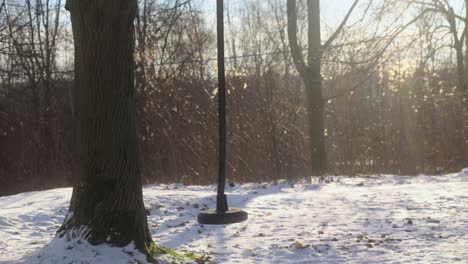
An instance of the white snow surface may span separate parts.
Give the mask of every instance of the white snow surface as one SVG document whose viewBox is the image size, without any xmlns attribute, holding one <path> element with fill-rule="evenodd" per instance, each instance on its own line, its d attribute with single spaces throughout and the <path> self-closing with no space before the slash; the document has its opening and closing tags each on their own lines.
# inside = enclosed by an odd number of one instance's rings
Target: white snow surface
<svg viewBox="0 0 468 264">
<path fill-rule="evenodd" d="M 191 252 L 209 257 L 215 263 L 468 263 L 468 168 L 460 173 L 436 176 L 406 176 L 380 175 L 376 176 L 311 178 L 292 183 L 283 180 L 278 183 L 244 184 L 227 187 L 229 205 L 244 208 L 250 215 L 246 222 L 225 226 L 204 226 L 197 223 L 196 217 L 201 209 L 215 206 L 215 186 L 151 185 L 144 187 L 145 204 L 152 214 L 147 218 L 154 241 L 159 245 L 174 249 L 179 252 Z M 0 198 L 0 263 L 112 263 L 134 263 L 137 259 L 144 263 L 144 257 L 136 253 L 132 244 L 123 249 L 106 246 L 93 247 L 79 239 L 68 242 L 59 238 L 53 239 L 56 231 L 65 218 L 71 193 L 70 188 L 26 193 Z"/>
</svg>

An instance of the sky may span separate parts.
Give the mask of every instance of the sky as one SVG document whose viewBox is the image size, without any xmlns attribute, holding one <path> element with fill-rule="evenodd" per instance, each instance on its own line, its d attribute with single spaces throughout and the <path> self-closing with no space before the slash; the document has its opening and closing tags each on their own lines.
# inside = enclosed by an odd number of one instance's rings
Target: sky
<svg viewBox="0 0 468 264">
<path fill-rule="evenodd" d="M 338 17 L 343 17 L 346 13 L 347 9 L 351 6 L 352 2 L 351 0 L 326 0 L 326 4 L 322 4 L 321 9 L 322 7 L 322 15 L 326 21 L 330 21 L 337 20 Z M 211 13 L 215 14 L 216 10 L 216 0 L 210 0 L 205 2 L 204 0 L 205 10 L 208 14 Z M 255 0 L 226 0 L 224 4 L 239 4 L 246 1 L 257 1 Z M 214 19 L 214 14 L 213 17 Z"/>
<path fill-rule="evenodd" d="M 322 39 L 327 39 L 338 27 L 355 0 L 321 0 Z M 198 0 L 205 14 L 207 21 L 207 25 L 212 27 L 212 30 L 216 30 L 216 0 L 212 0 L 206 1 L 202 0 Z M 363 11 L 369 2 L 369 0 L 360 0 L 358 6 L 351 16 L 347 24 L 350 25 L 359 20 Z M 464 0 L 447 0 L 454 9 L 455 12 L 461 16 L 465 17 L 465 9 Z M 225 0 L 224 3 L 225 6 L 245 5 L 249 3 L 261 2 L 265 0 Z M 420 12 L 415 9 L 411 9 L 403 16 L 403 20 L 399 20 L 400 26 L 401 26 L 407 23 Z M 394 20 L 398 15 L 397 13 L 393 13 L 387 18 L 389 23 L 388 26 L 392 25 L 398 27 L 397 25 L 393 25 Z M 380 5 L 384 3 L 384 0 L 372 0 L 375 8 L 380 7 Z M 411 32 L 413 28 L 406 28 L 406 33 Z M 369 30 L 373 31 L 372 25 L 369 25 Z M 286 6 L 286 0 L 282 0 Z M 365 21 L 361 26 L 366 24 Z M 403 4 L 405 0 L 401 0 Z M 403 10 L 403 5 L 401 7 Z"/>
<path fill-rule="evenodd" d="M 321 13 L 323 22 L 331 26 L 338 25 L 346 14 L 353 2 L 352 0 L 327 0 L 325 1 L 321 1 Z M 208 15 L 214 19 L 215 17 L 214 15 L 216 11 L 216 0 L 210 0 L 208 1 L 203 1 L 203 5 L 205 5 L 205 9 L 208 14 L 212 12 L 213 16 Z M 447 0 L 453 6 L 457 13 L 461 13 L 464 7 L 463 0 Z M 225 0 L 225 6 L 227 3 L 232 4 L 237 4 L 248 1 L 258 1 L 256 0 Z M 378 2 L 382 2 L 384 0 L 373 0 Z M 360 2 L 365 2 L 364 0 Z M 286 0 L 283 1 L 286 2 Z"/>
</svg>

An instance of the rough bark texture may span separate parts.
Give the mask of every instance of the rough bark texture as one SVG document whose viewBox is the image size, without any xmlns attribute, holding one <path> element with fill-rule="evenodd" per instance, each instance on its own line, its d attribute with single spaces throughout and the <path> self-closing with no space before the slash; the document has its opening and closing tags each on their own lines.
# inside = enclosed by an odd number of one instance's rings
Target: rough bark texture
<svg viewBox="0 0 468 264">
<path fill-rule="evenodd" d="M 324 125 L 324 110 L 321 75 L 321 59 L 322 53 L 320 23 L 320 0 L 307 0 L 308 14 L 308 64 L 305 63 L 302 57 L 302 51 L 298 43 L 297 30 L 297 13 L 296 0 L 288 0 L 287 4 L 288 22 L 288 35 L 294 64 L 304 82 L 306 94 L 306 104 L 308 113 L 311 159 L 312 175 L 322 175 L 326 173 L 327 169 L 327 158 L 325 146 Z"/>
<path fill-rule="evenodd" d="M 468 0 L 465 0 L 465 13 L 466 11 L 465 20 L 465 83 L 464 100 L 463 123 L 464 137 L 465 143 L 464 141 L 465 151 L 464 150 L 465 157 L 465 161 L 468 160 Z"/>
<path fill-rule="evenodd" d="M 68 0 L 66 8 L 70 11 L 75 45 L 75 79 L 74 96 L 76 113 L 75 117 L 76 147 L 75 182 L 69 212 L 69 216 L 59 231 L 62 234 L 85 227 L 90 228 L 86 238 L 93 244 L 109 243 L 116 246 L 124 246 L 132 242 L 144 253 L 152 242 L 148 228 L 142 193 L 142 186 L 138 164 L 135 121 L 134 83 L 133 66 L 134 32 L 133 23 L 137 6 L 137 0 Z"/>
<path fill-rule="evenodd" d="M 468 0 L 465 0 L 465 11 L 464 30 L 464 43 L 465 47 L 464 62 L 464 80 L 465 84 L 464 91 L 465 96 L 468 95 Z M 460 40 L 463 42 L 463 38 Z M 463 43 L 461 43 L 462 47 L 463 45 Z"/>
</svg>

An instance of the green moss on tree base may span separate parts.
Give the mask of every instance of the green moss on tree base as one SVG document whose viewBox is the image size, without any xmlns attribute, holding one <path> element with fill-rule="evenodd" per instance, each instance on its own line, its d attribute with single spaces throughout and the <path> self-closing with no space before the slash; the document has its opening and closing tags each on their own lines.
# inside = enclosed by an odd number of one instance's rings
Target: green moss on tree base
<svg viewBox="0 0 468 264">
<path fill-rule="evenodd" d="M 173 257 L 173 263 L 181 263 L 193 262 L 201 264 L 208 263 L 209 263 L 209 258 L 203 256 L 199 256 L 192 253 L 187 253 L 181 254 L 174 251 L 174 250 L 156 245 L 156 243 L 152 242 L 150 246 L 146 248 L 147 251 L 149 255 L 156 259 L 156 258 L 160 257 L 164 255 L 169 255 L 172 259 Z"/>
</svg>

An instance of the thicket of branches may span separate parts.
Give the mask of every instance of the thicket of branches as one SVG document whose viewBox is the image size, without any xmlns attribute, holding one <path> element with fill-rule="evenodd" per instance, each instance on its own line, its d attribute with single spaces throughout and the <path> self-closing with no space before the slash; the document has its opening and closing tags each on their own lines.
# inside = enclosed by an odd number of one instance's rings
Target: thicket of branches
<svg viewBox="0 0 468 264">
<path fill-rule="evenodd" d="M 333 43 L 323 51 L 322 74 L 325 109 L 325 133 L 330 174 L 385 173 L 411 174 L 455 171 L 467 165 L 468 120 L 467 116 L 468 46 L 466 20 L 462 10 L 454 10 L 448 1 L 362 1 L 344 25 L 323 25 L 325 35 L 338 31 Z M 141 0 L 136 25 L 135 70 L 137 93 L 140 154 L 144 178 L 149 182 L 182 182 L 192 184 L 205 184 L 215 181 L 217 170 L 217 94 L 214 20 L 203 11 L 207 6 L 201 1 Z M 0 7 L 0 194 L 68 185 L 72 179 L 73 119 L 73 45 L 68 18 L 61 1 L 29 0 L 16 4 L 3 0 Z M 244 0 L 228 6 L 226 12 L 228 84 L 227 106 L 228 120 L 228 176 L 230 181 L 260 181 L 309 176 L 310 166 L 304 88 L 292 60 L 288 41 L 286 0 L 259 1 Z M 298 1 L 299 42 L 304 52 L 307 21 L 304 1 Z"/>
</svg>

